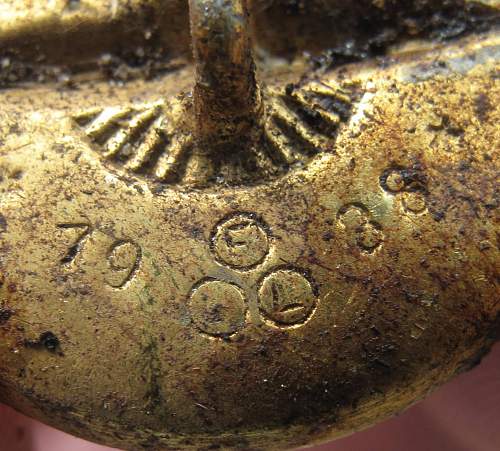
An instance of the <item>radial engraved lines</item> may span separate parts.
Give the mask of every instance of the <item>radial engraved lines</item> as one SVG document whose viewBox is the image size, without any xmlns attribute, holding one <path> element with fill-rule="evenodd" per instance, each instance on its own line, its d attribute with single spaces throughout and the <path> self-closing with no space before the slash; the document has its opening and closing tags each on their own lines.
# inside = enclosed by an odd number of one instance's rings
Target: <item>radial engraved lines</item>
<svg viewBox="0 0 500 451">
<path fill-rule="evenodd" d="M 94 109 L 72 116 L 77 124 L 82 127 L 86 135 L 96 146 L 103 159 L 110 161 L 134 173 L 140 173 L 152 175 L 157 179 L 166 181 L 173 176 L 184 149 L 190 145 L 190 141 L 179 134 L 177 128 L 167 113 L 175 111 L 180 105 L 173 105 L 176 101 L 172 102 L 167 112 L 163 101 L 153 103 L 121 107 L 112 107 L 101 109 Z"/>
<path fill-rule="evenodd" d="M 353 91 L 321 81 L 313 81 L 301 86 L 288 85 L 284 90 L 270 89 L 268 93 L 265 130 L 268 142 L 279 157 L 288 164 L 304 162 L 311 156 L 323 151 L 331 151 L 336 133 L 341 122 L 347 121 L 351 115 Z"/>
<path fill-rule="evenodd" d="M 292 168 L 305 166 L 311 158 L 319 153 L 333 151 L 336 136 L 340 125 L 351 117 L 353 99 L 357 96 L 353 84 L 346 88 L 322 81 L 313 81 L 300 85 L 290 85 L 285 88 L 270 88 L 263 91 L 265 112 L 257 127 L 261 126 L 259 138 L 254 142 L 240 142 L 238 148 L 218 153 L 212 149 L 199 148 L 194 137 L 192 96 L 185 96 L 144 104 L 98 108 L 77 114 L 72 117 L 87 136 L 102 159 L 131 174 L 144 176 L 151 180 L 173 184 L 216 184 L 220 180 L 229 185 L 252 183 L 285 174 Z"/>
</svg>

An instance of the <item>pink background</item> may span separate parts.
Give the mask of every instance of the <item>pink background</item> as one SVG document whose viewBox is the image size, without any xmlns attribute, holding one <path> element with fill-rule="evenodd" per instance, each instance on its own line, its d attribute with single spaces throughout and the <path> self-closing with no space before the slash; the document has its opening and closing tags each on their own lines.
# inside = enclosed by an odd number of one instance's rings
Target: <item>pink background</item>
<svg viewBox="0 0 500 451">
<path fill-rule="evenodd" d="M 480 366 L 467 374 L 462 375 L 420 403 L 399 416 L 362 432 L 336 442 L 313 448 L 316 451 L 500 451 L 500 343 Z M 111 448 L 103 447 L 69 436 L 16 413 L 9 408 L 0 405 L 0 451 L 111 451 Z"/>
</svg>

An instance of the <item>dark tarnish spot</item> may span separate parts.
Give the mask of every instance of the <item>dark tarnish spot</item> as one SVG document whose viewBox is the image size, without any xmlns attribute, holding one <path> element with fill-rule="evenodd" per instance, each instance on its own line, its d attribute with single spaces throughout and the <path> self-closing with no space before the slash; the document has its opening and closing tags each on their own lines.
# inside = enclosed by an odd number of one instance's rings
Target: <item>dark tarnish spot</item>
<svg viewBox="0 0 500 451">
<path fill-rule="evenodd" d="M 438 222 L 442 221 L 445 217 L 445 212 L 443 211 L 431 211 L 432 218 L 437 222 Z"/>
<path fill-rule="evenodd" d="M 80 0 L 67 0 L 66 3 L 66 5 L 63 12 L 73 12 L 78 11 L 81 6 Z"/>
<path fill-rule="evenodd" d="M 55 352 L 60 345 L 59 339 L 51 332 L 45 332 L 41 334 L 40 338 L 40 342 L 47 350 L 51 352 Z"/>
<path fill-rule="evenodd" d="M 488 96 L 484 93 L 480 93 L 475 100 L 475 106 L 476 114 L 479 120 L 483 122 L 487 121 L 489 113 L 492 109 L 492 106 Z"/>
<path fill-rule="evenodd" d="M 14 314 L 14 311 L 8 308 L 4 307 L 0 308 L 0 325 L 7 323 Z"/>
<path fill-rule="evenodd" d="M 3 233 L 7 231 L 7 222 L 5 217 L 0 212 L 0 233 Z"/>
<path fill-rule="evenodd" d="M 38 340 L 25 340 L 24 345 L 29 348 L 40 349 L 44 348 L 48 351 L 52 353 L 56 353 L 60 347 L 60 341 L 54 333 L 47 331 L 48 332 L 43 332 L 40 336 Z"/>
</svg>

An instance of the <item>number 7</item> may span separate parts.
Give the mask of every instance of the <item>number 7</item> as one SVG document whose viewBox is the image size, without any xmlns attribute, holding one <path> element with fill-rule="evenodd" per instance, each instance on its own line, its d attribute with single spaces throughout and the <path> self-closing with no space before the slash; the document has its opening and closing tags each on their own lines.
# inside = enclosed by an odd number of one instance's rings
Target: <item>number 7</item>
<svg viewBox="0 0 500 451">
<path fill-rule="evenodd" d="M 82 229 L 81 233 L 78 234 L 75 241 L 69 248 L 65 255 L 59 261 L 64 265 L 68 265 L 72 263 L 76 257 L 78 253 L 82 250 L 83 245 L 87 237 L 92 233 L 92 229 L 89 224 L 81 223 L 77 223 L 75 224 L 58 224 L 57 227 L 64 230 L 77 229 Z"/>
</svg>

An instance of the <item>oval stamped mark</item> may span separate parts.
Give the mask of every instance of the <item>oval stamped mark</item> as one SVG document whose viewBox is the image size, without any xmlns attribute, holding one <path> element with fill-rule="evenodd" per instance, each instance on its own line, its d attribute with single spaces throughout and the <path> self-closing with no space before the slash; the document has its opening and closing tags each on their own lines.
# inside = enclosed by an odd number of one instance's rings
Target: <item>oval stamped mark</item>
<svg viewBox="0 0 500 451">
<path fill-rule="evenodd" d="M 276 327 L 283 328 L 294 328 L 304 326 L 312 316 L 318 304 L 318 297 L 315 289 L 313 283 L 300 272 L 293 269 L 283 268 L 274 271 L 264 277 L 258 292 L 259 310 L 265 321 Z"/>
<path fill-rule="evenodd" d="M 270 249 L 269 231 L 268 227 L 259 220 L 255 215 L 246 213 L 239 213 L 226 218 L 217 225 L 212 236 L 212 250 L 215 255 L 218 262 L 233 269 L 244 270 L 249 270 L 261 264 L 269 253 Z"/>
<path fill-rule="evenodd" d="M 139 246 L 131 241 L 122 240 L 113 243 L 108 250 L 107 257 L 108 266 L 110 270 L 106 276 L 106 281 L 111 287 L 119 289 L 125 287 L 126 284 L 132 280 L 140 265 L 141 257 L 141 250 Z"/>
<path fill-rule="evenodd" d="M 247 313 L 247 305 L 244 293 L 239 287 L 233 284 L 217 280 L 207 279 L 197 284 L 192 290 L 189 297 L 188 303 L 191 319 L 200 332 L 214 338 L 228 338 L 240 331 L 245 326 Z"/>
</svg>

